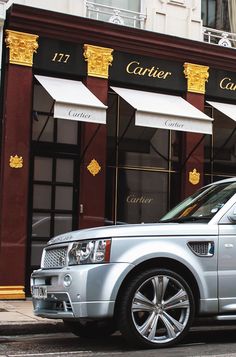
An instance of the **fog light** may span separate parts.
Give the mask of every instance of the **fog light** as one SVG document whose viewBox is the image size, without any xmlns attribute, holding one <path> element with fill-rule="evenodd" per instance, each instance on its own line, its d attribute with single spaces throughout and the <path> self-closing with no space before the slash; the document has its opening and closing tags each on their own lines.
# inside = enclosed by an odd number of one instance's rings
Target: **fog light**
<svg viewBox="0 0 236 357">
<path fill-rule="evenodd" d="M 64 277 L 64 287 L 69 287 L 70 286 L 72 282 L 72 278 L 70 274 L 66 274 Z"/>
</svg>

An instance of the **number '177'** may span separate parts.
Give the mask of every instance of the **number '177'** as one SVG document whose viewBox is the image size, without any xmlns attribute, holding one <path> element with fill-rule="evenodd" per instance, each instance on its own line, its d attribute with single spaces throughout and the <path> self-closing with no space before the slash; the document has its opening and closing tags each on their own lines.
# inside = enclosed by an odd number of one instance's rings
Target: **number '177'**
<svg viewBox="0 0 236 357">
<path fill-rule="evenodd" d="M 70 55 L 69 54 L 59 53 L 55 53 L 52 59 L 52 61 L 57 62 L 68 63 L 68 61 L 70 57 Z"/>
</svg>

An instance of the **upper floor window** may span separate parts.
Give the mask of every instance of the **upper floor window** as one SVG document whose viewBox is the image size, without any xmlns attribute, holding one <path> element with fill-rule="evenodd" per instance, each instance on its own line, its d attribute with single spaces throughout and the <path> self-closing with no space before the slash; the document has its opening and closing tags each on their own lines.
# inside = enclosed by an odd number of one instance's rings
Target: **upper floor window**
<svg viewBox="0 0 236 357">
<path fill-rule="evenodd" d="M 90 1 L 86 0 L 86 5 L 87 17 L 98 20 L 109 22 L 132 27 L 143 28 L 145 18 L 146 18 L 145 14 L 141 14 L 141 0 L 134 0 L 130 1 L 126 0 L 94 0 Z"/>
<path fill-rule="evenodd" d="M 222 30 L 228 32 L 236 32 L 235 22 L 236 20 L 236 4 L 234 0 L 201 0 L 201 9 L 203 24 L 206 27 L 215 28 L 213 29 Z"/>
<path fill-rule="evenodd" d="M 130 1 L 126 0 L 93 0 L 94 3 L 101 5 L 128 10 L 133 11 L 139 12 L 140 10 L 140 0 L 134 0 Z"/>
<path fill-rule="evenodd" d="M 209 27 L 216 28 L 216 0 L 202 0 L 201 9 L 201 16 L 203 21 L 203 25 L 206 27 Z"/>
</svg>

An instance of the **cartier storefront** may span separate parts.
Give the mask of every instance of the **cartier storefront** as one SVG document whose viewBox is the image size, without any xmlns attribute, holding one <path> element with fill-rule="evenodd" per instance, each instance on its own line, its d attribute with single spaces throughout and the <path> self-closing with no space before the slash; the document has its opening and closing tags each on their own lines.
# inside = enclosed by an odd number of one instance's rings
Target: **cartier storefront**
<svg viewBox="0 0 236 357">
<path fill-rule="evenodd" d="M 2 96 L 0 211 L 0 298 L 13 299 L 25 298 L 29 291 L 29 278 L 31 271 L 39 266 L 41 253 L 45 244 L 52 236 L 72 230 L 102 225 L 155 222 L 179 201 L 206 183 L 234 175 L 236 157 L 235 110 L 236 75 L 233 70 L 236 57 L 234 50 L 207 44 L 102 22 L 16 5 L 9 9 L 6 23 L 3 71 Z"/>
</svg>

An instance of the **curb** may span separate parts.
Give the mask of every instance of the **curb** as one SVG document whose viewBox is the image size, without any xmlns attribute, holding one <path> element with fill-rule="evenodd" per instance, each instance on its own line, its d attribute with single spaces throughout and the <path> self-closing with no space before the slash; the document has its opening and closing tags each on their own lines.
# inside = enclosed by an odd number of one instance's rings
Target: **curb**
<svg viewBox="0 0 236 357">
<path fill-rule="evenodd" d="M 25 335 L 23 334 L 39 334 L 56 333 L 69 332 L 67 328 L 65 326 L 63 322 L 51 322 L 47 323 L 41 322 L 43 323 L 34 322 L 36 323 L 22 322 L 18 323 L 12 322 L 14 323 L 0 323 L 0 336 Z"/>
</svg>

